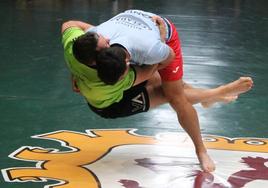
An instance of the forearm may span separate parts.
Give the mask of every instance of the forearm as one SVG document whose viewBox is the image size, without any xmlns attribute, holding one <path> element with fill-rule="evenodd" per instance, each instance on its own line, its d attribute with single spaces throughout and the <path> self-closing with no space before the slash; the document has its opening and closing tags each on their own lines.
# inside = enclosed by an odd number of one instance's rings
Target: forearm
<svg viewBox="0 0 268 188">
<path fill-rule="evenodd" d="M 173 50 L 173 49 L 170 48 L 169 50 L 169 54 L 167 58 L 163 61 L 159 63 L 158 69 L 163 69 L 165 67 L 174 60 L 175 56 L 176 56 Z"/>
<path fill-rule="evenodd" d="M 167 30 L 166 31 L 166 26 L 164 21 L 161 17 L 156 15 L 157 16 L 152 16 L 152 20 L 156 23 L 159 29 L 160 33 L 161 41 L 164 42 L 165 42 L 166 38 Z"/>
<path fill-rule="evenodd" d="M 157 70 L 158 64 L 154 64 L 156 65 L 147 65 L 142 67 L 138 66 L 134 66 L 134 68 L 136 72 L 136 81 L 135 79 L 134 85 L 136 85 L 145 81 L 151 78 L 153 75 Z"/>
<path fill-rule="evenodd" d="M 90 24 L 85 22 L 80 21 L 70 20 L 71 21 L 64 22 L 62 25 L 62 33 L 67 29 L 71 27 L 77 27 L 83 30 L 84 31 L 88 30 L 91 26 L 92 27 L 94 26 Z"/>
</svg>

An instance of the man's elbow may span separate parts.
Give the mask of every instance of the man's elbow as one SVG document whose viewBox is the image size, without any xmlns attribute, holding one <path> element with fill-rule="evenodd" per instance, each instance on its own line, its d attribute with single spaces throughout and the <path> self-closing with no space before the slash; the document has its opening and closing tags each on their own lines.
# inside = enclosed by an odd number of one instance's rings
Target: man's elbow
<svg viewBox="0 0 268 188">
<path fill-rule="evenodd" d="M 158 69 L 161 69 L 165 67 L 175 59 L 175 54 L 173 50 L 171 49 L 170 48 L 170 52 L 167 58 L 165 58 L 167 59 L 163 61 L 159 64 Z"/>
<path fill-rule="evenodd" d="M 64 22 L 61 26 L 61 33 L 63 33 L 66 29 L 69 21 Z"/>
<path fill-rule="evenodd" d="M 176 56 L 173 50 L 174 49 L 170 49 L 170 50 L 169 54 L 167 58 L 164 62 L 167 64 L 168 64 L 175 59 L 175 55 Z"/>
<path fill-rule="evenodd" d="M 73 20 L 69 20 L 67 21 L 66 21 L 62 24 L 61 29 L 62 34 L 65 30 L 73 25 L 74 25 L 74 21 Z"/>
</svg>

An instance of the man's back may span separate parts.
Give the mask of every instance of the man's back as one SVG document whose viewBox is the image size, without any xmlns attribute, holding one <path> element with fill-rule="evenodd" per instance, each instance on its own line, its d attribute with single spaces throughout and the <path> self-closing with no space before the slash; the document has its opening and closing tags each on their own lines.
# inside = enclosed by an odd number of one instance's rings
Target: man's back
<svg viewBox="0 0 268 188">
<path fill-rule="evenodd" d="M 101 34 L 105 37 L 110 39 L 110 44 L 119 44 L 126 48 L 129 53 L 131 57 L 131 62 L 134 64 L 153 64 L 158 63 L 167 58 L 169 51 L 169 47 L 165 44 L 161 42 L 160 33 L 158 28 L 156 24 L 152 20 L 151 16 L 156 15 L 151 13 L 138 10 L 129 10 L 121 13 L 107 21 L 89 30 Z"/>
</svg>

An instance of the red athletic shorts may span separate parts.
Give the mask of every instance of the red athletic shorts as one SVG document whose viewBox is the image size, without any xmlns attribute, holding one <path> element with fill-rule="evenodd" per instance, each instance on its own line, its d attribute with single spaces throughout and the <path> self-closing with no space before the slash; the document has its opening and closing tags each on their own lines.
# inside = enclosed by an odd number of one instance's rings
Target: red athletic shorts
<svg viewBox="0 0 268 188">
<path fill-rule="evenodd" d="M 169 21 L 168 21 L 167 25 L 168 24 L 172 33 L 170 38 L 166 43 L 168 46 L 172 48 L 175 54 L 175 59 L 171 62 L 164 68 L 160 70 L 159 71 L 162 81 L 173 81 L 180 80 L 183 76 L 183 60 L 181 51 L 181 47 L 179 38 L 175 25 Z"/>
</svg>

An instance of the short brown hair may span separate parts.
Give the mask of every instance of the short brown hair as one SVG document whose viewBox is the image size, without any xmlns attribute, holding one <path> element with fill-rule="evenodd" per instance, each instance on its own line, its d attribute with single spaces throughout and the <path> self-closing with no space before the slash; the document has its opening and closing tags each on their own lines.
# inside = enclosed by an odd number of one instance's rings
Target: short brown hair
<svg viewBox="0 0 268 188">
<path fill-rule="evenodd" d="M 96 33 L 90 32 L 88 32 L 84 34 L 75 39 L 73 43 L 73 47 L 72 48 L 74 57 L 81 63 L 82 63 L 88 66 L 92 65 L 93 62 L 96 61 L 97 52 L 96 49 L 98 40 L 96 36 Z"/>
<path fill-rule="evenodd" d="M 96 61 L 97 66 L 97 70 L 99 78 L 105 83 L 109 85 L 114 85 L 124 73 L 125 72 L 127 68 L 126 63 L 126 53 L 122 47 L 117 46 L 113 46 L 108 48 L 107 48 L 100 51 L 97 57 L 97 63 Z"/>
</svg>

